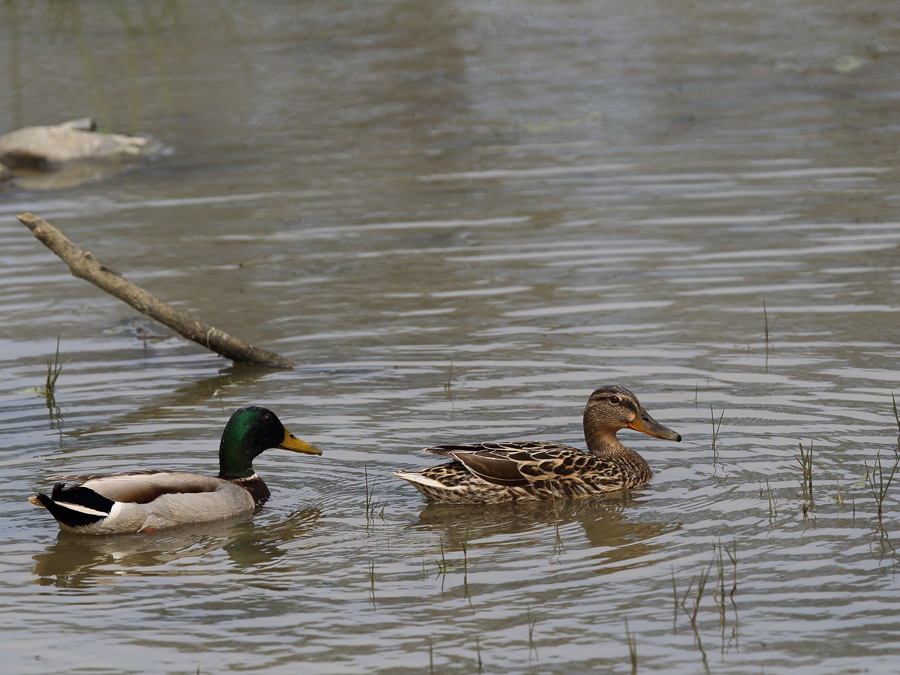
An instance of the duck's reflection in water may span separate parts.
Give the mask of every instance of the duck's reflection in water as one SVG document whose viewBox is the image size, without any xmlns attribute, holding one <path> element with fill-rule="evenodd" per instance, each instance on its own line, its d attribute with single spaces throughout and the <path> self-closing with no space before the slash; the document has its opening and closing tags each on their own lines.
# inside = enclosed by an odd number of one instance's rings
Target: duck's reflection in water
<svg viewBox="0 0 900 675">
<path fill-rule="evenodd" d="M 121 576 L 150 574 L 157 577 L 215 573 L 220 561 L 204 564 L 201 558 L 222 549 L 233 566 L 244 568 L 259 566 L 276 567 L 286 552 L 285 544 L 310 533 L 316 526 L 321 516 L 319 508 L 305 508 L 293 512 L 289 517 L 272 524 L 255 522 L 250 515 L 235 519 L 183 526 L 148 534 L 96 536 L 60 532 L 56 541 L 43 552 L 34 556 L 34 584 L 52 585 L 62 588 L 82 588 L 108 583 Z M 189 559 L 198 563 L 190 565 L 182 564 Z"/>
<path fill-rule="evenodd" d="M 440 533 L 440 544 L 447 550 L 457 551 L 479 541 L 513 539 L 522 551 L 537 555 L 536 551 L 546 551 L 550 544 L 554 555 L 568 548 L 590 548 L 589 558 L 596 561 L 595 570 L 601 572 L 647 563 L 659 536 L 680 529 L 680 523 L 641 522 L 632 514 L 644 512 L 639 507 L 643 500 L 631 492 L 617 492 L 592 498 L 551 501 L 526 501 L 489 505 L 462 505 L 431 503 L 420 513 L 419 522 L 411 527 L 426 527 Z"/>
</svg>

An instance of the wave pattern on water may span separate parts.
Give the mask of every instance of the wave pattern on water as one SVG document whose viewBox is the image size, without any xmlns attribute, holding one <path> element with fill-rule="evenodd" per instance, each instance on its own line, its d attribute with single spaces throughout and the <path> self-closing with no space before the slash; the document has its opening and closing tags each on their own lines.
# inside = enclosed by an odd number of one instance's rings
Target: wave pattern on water
<svg viewBox="0 0 900 675">
<path fill-rule="evenodd" d="M 451 3 L 346 3 L 325 18 L 316 8 L 237 4 L 227 25 L 200 4 L 169 29 L 170 13 L 130 37 L 158 56 L 140 88 L 160 82 L 160 96 L 110 102 L 123 125 L 137 113 L 176 153 L 105 182 L 59 193 L 0 192 L 0 465 L 6 478 L 0 534 L 0 577 L 6 662 L 19 673 L 267 671 L 271 673 L 576 672 L 623 670 L 634 635 L 639 669 L 666 672 L 892 672 L 898 659 L 897 485 L 891 486 L 878 513 L 878 481 L 893 468 L 899 431 L 892 399 L 900 392 L 894 99 L 897 95 L 894 6 L 821 3 L 791 9 L 725 1 L 705 8 L 617 3 L 516 7 Z M 429 504 L 390 471 L 440 462 L 420 449 L 436 443 L 545 438 L 584 447 L 580 415 L 590 391 L 604 382 L 629 386 L 655 418 L 684 435 L 681 445 L 623 431 L 620 438 L 645 456 L 656 474 L 648 487 L 587 501 L 462 507 Z M 305 458 L 271 449 L 255 461 L 273 496 L 251 519 L 117 539 L 69 537 L 25 500 L 54 474 L 156 467 L 215 473 L 218 436 L 233 408 L 264 403 L 325 455 Z M 47 218 L 98 259 L 180 308 L 298 363 L 291 372 L 240 368 L 146 325 L 130 309 L 74 278 L 14 217 L 25 210 Z M 50 45 L 41 3 L 18 4 L 19 43 L 3 22 L 0 54 L 26 50 L 24 102 L 70 101 L 74 64 L 135 93 L 115 70 L 120 14 L 84 9 L 90 64 L 61 19 Z M 53 397 L 41 391 L 59 337 L 62 370 Z M 158 109 L 171 85 L 180 114 Z M 804 480 L 800 453 L 812 457 L 812 480 Z M 843 59 L 864 44 L 867 58 Z"/>
</svg>

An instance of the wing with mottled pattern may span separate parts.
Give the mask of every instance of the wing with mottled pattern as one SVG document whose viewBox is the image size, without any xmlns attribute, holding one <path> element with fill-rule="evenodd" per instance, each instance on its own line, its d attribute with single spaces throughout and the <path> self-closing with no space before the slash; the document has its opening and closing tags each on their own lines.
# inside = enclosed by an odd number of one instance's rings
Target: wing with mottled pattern
<svg viewBox="0 0 900 675">
<path fill-rule="evenodd" d="M 620 469 L 612 463 L 595 457 L 583 451 L 567 445 L 536 441 L 524 442 L 492 443 L 438 446 L 426 449 L 427 452 L 450 457 L 458 461 L 472 474 L 492 484 L 509 487 L 526 487 L 537 483 L 548 482 L 556 484 L 569 481 L 588 482 L 596 485 L 613 484 L 622 479 Z"/>
</svg>

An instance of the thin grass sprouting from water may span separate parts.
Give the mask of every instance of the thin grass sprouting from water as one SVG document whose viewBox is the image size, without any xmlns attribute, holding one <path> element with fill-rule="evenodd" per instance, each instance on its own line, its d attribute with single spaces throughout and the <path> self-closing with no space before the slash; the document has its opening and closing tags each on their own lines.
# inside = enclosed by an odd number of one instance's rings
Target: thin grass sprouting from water
<svg viewBox="0 0 900 675">
<path fill-rule="evenodd" d="M 40 387 L 36 388 L 36 392 L 44 396 L 47 408 L 49 412 L 51 427 L 59 430 L 62 435 L 62 417 L 61 412 L 55 401 L 56 385 L 64 364 L 60 363 L 60 336 L 58 335 L 54 359 L 47 361 L 47 374 L 44 387 Z"/>
<path fill-rule="evenodd" d="M 841 490 L 840 482 L 836 478 L 836 487 L 837 493 L 835 498 L 838 505 L 843 507 L 845 497 L 847 490 Z"/>
<path fill-rule="evenodd" d="M 673 630 L 677 631 L 677 622 L 678 606 L 682 608 L 689 618 L 695 638 L 695 644 L 701 655 L 705 673 L 710 673 L 707 656 L 703 646 L 697 622 L 700 606 L 713 565 L 717 563 L 715 555 L 707 566 L 702 567 L 699 575 L 692 578 L 683 596 L 679 599 L 674 570 L 672 568 L 672 583 L 675 602 L 675 609 L 676 619 L 673 625 Z M 697 587 L 693 610 L 688 610 L 687 602 L 696 581 Z M 735 580 L 736 578 L 736 543 L 733 554 L 719 543 L 720 550 L 725 550 L 735 567 Z M 720 584 L 724 584 L 724 561 L 720 554 Z M 724 630 L 725 620 L 724 613 L 720 608 L 720 620 Z M 735 616 L 737 616 L 737 610 L 732 596 L 732 604 L 735 608 Z M 735 582 L 733 589 L 737 587 Z"/>
<path fill-rule="evenodd" d="M 534 632 L 538 618 L 532 614 L 530 606 L 528 606 L 527 609 L 528 633 L 529 649 L 529 655 L 533 654 L 537 657 L 537 649 L 534 643 Z"/>
<path fill-rule="evenodd" d="M 718 451 L 716 446 L 720 428 L 725 410 L 721 411 L 720 417 L 717 424 L 714 414 L 713 407 L 710 406 L 712 429 L 712 448 L 714 461 L 714 465 L 718 459 Z"/>
<path fill-rule="evenodd" d="M 704 568 L 702 568 L 698 576 L 692 578 L 685 593 L 679 602 L 677 598 L 677 587 L 676 589 L 673 570 L 673 587 L 676 597 L 676 601 L 682 608 L 690 618 L 691 624 L 695 626 L 702 598 L 705 592 L 707 582 L 713 566 L 715 563 L 715 558 Z M 694 581 L 697 581 L 697 590 L 693 610 L 688 610 L 686 604 L 689 596 L 694 586 Z"/>
<path fill-rule="evenodd" d="M 679 599 L 677 587 L 676 582 L 674 565 L 671 568 L 671 574 L 674 602 L 673 629 L 673 631 L 677 633 L 677 622 L 679 603 Z"/>
<path fill-rule="evenodd" d="M 60 336 L 58 336 L 54 359 L 52 362 L 48 361 L 48 369 L 46 381 L 46 391 L 48 395 L 52 395 L 55 390 L 56 383 L 61 372 L 62 367 L 59 362 L 60 340 Z"/>
<path fill-rule="evenodd" d="M 636 675 L 637 671 L 637 647 L 636 636 L 630 632 L 627 618 L 625 618 L 625 627 L 626 641 L 628 645 L 632 669 L 631 668 L 632 675 Z"/>
<path fill-rule="evenodd" d="M 705 570 L 701 570 L 698 581 L 697 588 L 697 595 L 695 600 L 694 609 L 691 615 L 691 624 L 695 626 L 701 602 L 712 567 L 715 561 L 711 561 Z"/>
<path fill-rule="evenodd" d="M 364 482 L 366 506 L 366 512 L 367 528 L 371 527 L 374 523 L 376 519 L 380 517 L 383 522 L 384 518 L 384 510 L 386 506 L 386 502 L 379 502 L 374 499 L 374 488 L 375 486 L 374 479 L 370 485 L 367 468 L 367 464 L 364 464 Z"/>
<path fill-rule="evenodd" d="M 47 374 L 45 384 L 43 391 L 48 403 L 48 407 L 52 406 L 54 402 L 57 381 L 61 373 L 62 367 L 59 360 L 60 350 L 60 336 L 58 336 L 54 359 L 47 362 Z"/>
<path fill-rule="evenodd" d="M 768 500 L 769 514 L 770 525 L 777 517 L 777 499 L 770 485 L 767 477 L 765 479 L 767 496 Z"/>
<path fill-rule="evenodd" d="M 731 550 L 720 543 L 720 559 L 721 557 L 721 551 L 724 550 L 732 566 L 733 573 L 732 586 L 728 593 L 728 597 L 731 598 L 736 594 L 738 583 L 738 567 L 737 546 L 736 539 L 733 538 Z M 724 582 L 722 586 L 723 596 L 724 598 Z"/>
<path fill-rule="evenodd" d="M 462 544 L 463 558 L 463 564 L 464 574 L 467 574 L 467 569 L 468 565 L 467 556 L 469 533 L 470 524 L 467 523 L 466 529 L 464 537 Z"/>
<path fill-rule="evenodd" d="M 446 575 L 450 569 L 450 565 L 446 558 L 445 551 L 443 543 L 443 538 L 439 536 L 439 541 L 441 556 L 441 560 L 435 560 L 438 567 L 438 575 Z"/>
<path fill-rule="evenodd" d="M 894 463 L 886 482 L 884 476 L 883 468 L 879 452 L 877 455 L 871 471 L 870 471 L 866 462 L 866 479 L 877 505 L 879 523 L 882 519 L 883 509 L 883 504 L 894 477 L 900 465 L 900 453 L 896 454 Z"/>
<path fill-rule="evenodd" d="M 809 505 L 813 505 L 813 442 L 810 440 L 810 445 L 808 450 L 804 451 L 802 443 L 798 443 L 800 452 L 799 458 L 797 458 L 802 470 L 802 474 L 801 485 L 803 490 L 805 502 Z"/>
<path fill-rule="evenodd" d="M 898 448 L 896 452 L 900 454 L 900 414 L 898 414 L 898 410 L 895 398 L 893 392 L 891 393 L 892 399 L 892 403 L 893 411 L 898 430 Z"/>
<path fill-rule="evenodd" d="M 453 366 L 453 360 L 451 359 L 448 372 L 447 379 L 443 386 L 447 394 L 448 401 L 452 402 L 452 388 Z"/>
<path fill-rule="evenodd" d="M 739 637 L 739 622 L 737 608 L 734 598 L 738 586 L 737 573 L 737 547 L 735 538 L 730 549 L 720 541 L 714 547 L 714 556 L 717 567 L 718 577 L 713 596 L 716 601 L 719 610 L 720 630 L 723 649 L 725 651 L 727 642 L 737 641 Z M 730 640 L 726 640 L 727 614 L 726 599 L 731 603 L 734 613 L 734 623 L 732 629 L 732 635 Z M 732 569 L 731 590 L 726 590 L 726 570 L 725 555 L 729 559 Z"/>
</svg>

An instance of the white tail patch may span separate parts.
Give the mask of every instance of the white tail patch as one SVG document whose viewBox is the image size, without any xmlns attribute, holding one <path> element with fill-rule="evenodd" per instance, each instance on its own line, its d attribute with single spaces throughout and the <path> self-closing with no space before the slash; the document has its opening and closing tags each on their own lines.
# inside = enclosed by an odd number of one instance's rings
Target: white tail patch
<svg viewBox="0 0 900 675">
<path fill-rule="evenodd" d="M 108 517 L 110 514 L 104 511 L 89 508 L 82 505 L 60 501 L 55 501 L 57 505 L 73 511 L 95 516 Z"/>
<path fill-rule="evenodd" d="M 445 491 L 451 489 L 437 481 L 415 472 L 397 471 L 392 474 L 406 480 L 412 483 L 416 483 Z"/>
</svg>

